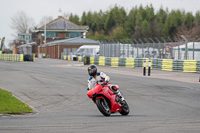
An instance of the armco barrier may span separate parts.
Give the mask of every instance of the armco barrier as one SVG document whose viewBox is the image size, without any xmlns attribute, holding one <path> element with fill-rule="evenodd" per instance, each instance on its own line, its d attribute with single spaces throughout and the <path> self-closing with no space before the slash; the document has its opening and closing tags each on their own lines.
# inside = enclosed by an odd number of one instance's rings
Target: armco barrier
<svg viewBox="0 0 200 133">
<path fill-rule="evenodd" d="M 195 60 L 184 60 L 183 63 L 183 72 L 196 72 L 196 71 L 197 65 L 196 67 L 197 61 Z"/>
<path fill-rule="evenodd" d="M 105 66 L 105 57 L 101 56 L 99 58 L 99 65 L 101 66 Z"/>
<path fill-rule="evenodd" d="M 114 67 L 118 67 L 119 65 L 119 58 L 113 57 L 111 59 L 111 66 Z"/>
<path fill-rule="evenodd" d="M 135 63 L 135 59 L 133 58 L 126 58 L 126 65 L 125 66 L 129 68 L 134 68 L 135 66 L 134 67 Z"/>
<path fill-rule="evenodd" d="M 173 71 L 173 60 L 171 59 L 163 59 L 162 62 L 162 70 L 169 71 Z"/>
</svg>

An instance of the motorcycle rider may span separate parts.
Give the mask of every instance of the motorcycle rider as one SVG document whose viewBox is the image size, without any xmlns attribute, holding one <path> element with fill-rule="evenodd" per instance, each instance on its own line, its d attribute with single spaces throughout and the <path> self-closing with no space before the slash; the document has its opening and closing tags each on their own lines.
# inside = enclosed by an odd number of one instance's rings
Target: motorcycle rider
<svg viewBox="0 0 200 133">
<path fill-rule="evenodd" d="M 101 81 L 105 82 L 109 82 L 110 78 L 111 77 L 108 77 L 105 73 L 101 72 L 97 72 L 97 68 L 96 66 L 92 64 L 92 66 L 91 64 L 88 68 L 88 73 L 90 77 L 89 76 L 88 83 L 88 90 L 94 88 L 97 82 L 97 81 L 99 82 L 103 82 Z M 119 91 L 118 87 L 119 88 L 117 85 L 113 85 L 109 84 L 109 85 L 111 89 L 114 93 L 115 95 L 119 97 L 121 102 L 119 103 L 123 103 L 124 98 L 123 97 Z"/>
</svg>

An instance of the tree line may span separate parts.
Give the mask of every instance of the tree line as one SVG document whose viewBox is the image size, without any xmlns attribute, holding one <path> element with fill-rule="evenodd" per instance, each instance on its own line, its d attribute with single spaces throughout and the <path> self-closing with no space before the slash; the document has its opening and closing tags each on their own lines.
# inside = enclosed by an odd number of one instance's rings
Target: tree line
<svg viewBox="0 0 200 133">
<path fill-rule="evenodd" d="M 190 12 L 185 12 L 187 11 L 176 9 L 178 10 L 173 10 L 169 11 L 167 7 L 165 10 L 162 6 L 156 13 L 153 6 L 151 5 L 144 6 L 140 5 L 139 7 L 135 6 L 128 12 L 122 7 L 116 5 L 109 10 L 105 11 L 100 10 L 99 12 L 96 11 L 92 12 L 90 11 L 81 13 L 83 15 L 79 17 L 78 15 L 71 13 L 69 17 L 69 20 L 77 24 L 82 25 L 89 25 L 89 30 L 86 37 L 97 40 L 118 39 L 148 38 L 153 37 L 151 38 L 158 37 L 171 37 L 175 36 L 179 37 L 182 35 L 189 36 L 187 35 L 195 36 L 200 33 L 200 11 L 197 11 L 194 15 Z"/>
<path fill-rule="evenodd" d="M 119 6 L 115 5 L 115 6 L 106 11 L 93 11 L 83 12 L 81 16 L 71 13 L 64 13 L 62 16 L 79 25 L 85 25 L 89 26 L 89 30 L 87 33 L 87 38 L 90 38 L 96 40 L 122 39 L 133 39 L 144 38 L 165 37 L 169 37 L 173 38 L 173 36 L 177 36 L 181 40 L 182 40 L 180 36 L 183 35 L 187 37 L 189 35 L 193 37 L 200 34 L 200 11 L 198 11 L 194 14 L 178 9 L 169 11 L 168 8 L 164 9 L 161 6 L 160 9 L 156 11 L 152 5 L 142 6 L 143 5 L 133 7 L 130 11 L 126 11 L 124 7 Z M 12 19 L 11 27 L 16 30 L 15 37 L 19 33 L 31 33 L 33 29 L 37 29 L 39 27 L 53 20 L 53 16 L 46 16 L 42 17 L 40 23 L 36 26 L 32 18 L 26 15 L 25 11 L 21 11 L 16 14 Z"/>
</svg>

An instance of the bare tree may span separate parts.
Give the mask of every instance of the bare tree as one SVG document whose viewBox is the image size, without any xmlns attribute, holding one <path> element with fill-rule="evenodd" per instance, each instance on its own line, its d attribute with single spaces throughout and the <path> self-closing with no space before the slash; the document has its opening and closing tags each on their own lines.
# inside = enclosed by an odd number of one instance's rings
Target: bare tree
<svg viewBox="0 0 200 133">
<path fill-rule="evenodd" d="M 49 22 L 53 20 L 53 17 L 51 16 L 43 16 L 41 20 L 40 19 L 39 27 L 44 26 L 44 25 L 49 23 Z"/>
<path fill-rule="evenodd" d="M 24 11 L 18 11 L 15 16 L 14 15 L 11 19 L 11 28 L 15 29 L 18 35 L 18 33 L 30 33 L 32 30 L 34 26 L 34 22 L 32 18 L 28 17 Z"/>
</svg>

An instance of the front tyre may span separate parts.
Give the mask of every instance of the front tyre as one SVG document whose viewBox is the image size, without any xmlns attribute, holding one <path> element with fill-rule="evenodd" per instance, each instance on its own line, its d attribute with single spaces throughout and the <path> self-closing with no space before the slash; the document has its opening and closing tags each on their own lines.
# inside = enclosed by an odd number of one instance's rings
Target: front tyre
<svg viewBox="0 0 200 133">
<path fill-rule="evenodd" d="M 123 103 L 124 101 L 123 106 L 121 106 L 122 111 L 119 113 L 122 115 L 128 115 L 130 111 L 129 107 L 126 101 L 124 99 Z"/>
<path fill-rule="evenodd" d="M 100 98 L 96 100 L 96 104 L 100 112 L 105 116 L 110 116 L 111 115 L 111 111 L 109 106 L 105 99 Z"/>
</svg>

